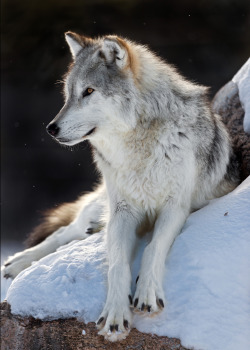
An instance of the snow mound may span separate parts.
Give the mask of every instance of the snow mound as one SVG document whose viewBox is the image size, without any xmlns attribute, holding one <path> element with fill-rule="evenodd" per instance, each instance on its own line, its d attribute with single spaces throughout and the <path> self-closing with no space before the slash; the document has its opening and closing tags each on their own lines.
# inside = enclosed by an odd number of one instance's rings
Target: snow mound
<svg viewBox="0 0 250 350">
<path fill-rule="evenodd" d="M 244 130 L 245 132 L 250 134 L 250 57 L 247 61 L 233 78 L 232 81 L 238 85 L 239 92 L 239 96 L 243 109 L 244 107 L 245 114 L 243 124 Z"/>
<path fill-rule="evenodd" d="M 106 283 L 108 266 L 106 262 L 106 245 L 103 239 L 103 235 L 98 233 L 83 241 L 74 241 L 69 244 L 64 246 L 55 252 L 34 263 L 15 278 L 8 291 L 6 299 L 10 303 L 12 313 L 24 316 L 31 315 L 36 318 L 51 320 L 59 318 L 78 317 L 84 318 L 85 322 L 95 321 L 101 312 L 105 302 L 107 288 Z"/>
<path fill-rule="evenodd" d="M 233 192 L 219 199 L 213 200 L 204 208 L 190 215 L 181 233 L 175 241 L 166 262 L 166 271 L 164 284 L 167 304 L 163 312 L 153 319 L 134 315 L 134 325 L 139 331 L 179 338 L 185 347 L 207 350 L 248 350 L 250 342 L 249 324 L 250 320 L 250 176 Z M 96 321 L 104 306 L 107 289 L 107 271 L 108 267 L 106 249 L 105 236 L 100 232 L 83 241 L 73 242 L 54 253 L 40 260 L 24 271 L 14 280 L 7 293 L 7 300 L 11 305 L 13 314 L 28 315 L 43 319 L 77 316 L 83 318 L 85 322 Z M 133 264 L 133 282 L 138 274 L 141 256 L 147 240 L 143 240 Z"/>
</svg>

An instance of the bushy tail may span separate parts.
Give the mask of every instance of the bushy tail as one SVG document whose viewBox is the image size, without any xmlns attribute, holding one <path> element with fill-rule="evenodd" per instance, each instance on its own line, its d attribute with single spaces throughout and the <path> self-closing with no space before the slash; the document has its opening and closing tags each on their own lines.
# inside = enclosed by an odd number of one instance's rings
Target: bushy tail
<svg viewBox="0 0 250 350">
<path fill-rule="evenodd" d="M 70 224 L 76 217 L 82 205 L 82 197 L 78 197 L 80 198 L 74 202 L 64 203 L 57 207 L 49 210 L 45 211 L 43 215 L 44 217 L 42 221 L 39 225 L 35 227 L 26 240 L 25 244 L 28 248 L 36 245 L 40 243 L 44 240 L 50 235 L 62 226 L 66 226 Z"/>
</svg>

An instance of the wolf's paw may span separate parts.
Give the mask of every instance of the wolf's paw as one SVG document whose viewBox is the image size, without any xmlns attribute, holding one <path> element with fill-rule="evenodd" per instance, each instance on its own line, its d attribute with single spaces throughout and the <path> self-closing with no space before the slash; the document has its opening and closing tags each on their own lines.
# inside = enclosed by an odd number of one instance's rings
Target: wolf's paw
<svg viewBox="0 0 250 350">
<path fill-rule="evenodd" d="M 101 229 L 105 226 L 100 222 L 96 221 L 89 221 L 89 222 L 86 227 L 85 232 L 86 234 L 90 235 L 98 232 L 102 230 Z"/>
<path fill-rule="evenodd" d="M 20 272 L 31 265 L 32 261 L 36 260 L 32 253 L 27 250 L 22 252 L 17 253 L 13 256 L 8 258 L 8 260 L 6 261 L 1 269 L 5 278 L 10 278 L 14 279 Z"/>
<path fill-rule="evenodd" d="M 147 278 L 148 279 L 143 279 L 140 277 L 137 283 L 137 286 L 133 301 L 133 310 L 134 312 L 146 315 L 153 316 L 159 312 L 164 308 L 164 294 L 161 286 L 157 283 L 151 279 Z"/>
<path fill-rule="evenodd" d="M 120 305 L 116 307 L 111 304 L 110 307 L 106 305 L 96 324 L 99 330 L 98 334 L 104 336 L 104 338 L 112 342 L 118 341 L 126 338 L 130 331 L 131 317 L 131 313 L 129 308 L 127 305 L 123 307 Z"/>
</svg>

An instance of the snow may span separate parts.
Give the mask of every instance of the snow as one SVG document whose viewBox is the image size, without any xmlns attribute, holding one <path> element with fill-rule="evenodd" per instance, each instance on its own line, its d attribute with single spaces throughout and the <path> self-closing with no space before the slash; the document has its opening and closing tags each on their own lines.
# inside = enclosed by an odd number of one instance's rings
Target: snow
<svg viewBox="0 0 250 350">
<path fill-rule="evenodd" d="M 204 208 L 190 215 L 181 233 L 175 241 L 166 262 L 166 271 L 164 283 L 167 304 L 161 314 L 153 318 L 149 318 L 135 315 L 133 324 L 139 331 L 179 338 L 184 347 L 206 350 L 248 350 L 250 342 L 249 324 L 250 320 L 250 176 L 236 189 L 226 196 L 212 201 Z M 107 272 L 108 268 L 105 237 L 101 232 L 83 241 L 73 242 L 37 262 L 17 276 L 8 290 L 7 299 L 14 314 L 29 315 L 43 319 L 78 316 L 87 322 L 96 321 L 104 306 L 107 290 Z M 132 267 L 133 283 L 134 288 L 141 258 L 146 242 L 145 238 L 140 246 Z"/>
<path fill-rule="evenodd" d="M 6 260 L 7 260 L 8 256 L 12 256 L 13 255 L 17 252 L 23 249 L 24 249 L 20 241 L 2 241 L 1 244 L 1 267 Z M 6 298 L 6 294 L 9 287 L 11 283 L 11 281 L 9 278 L 8 280 L 3 277 L 3 274 L 1 270 L 1 301 L 2 301 Z"/>
<path fill-rule="evenodd" d="M 104 242 L 102 234 L 96 234 L 83 241 L 74 241 L 67 245 L 62 247 L 56 252 L 49 255 L 37 262 L 17 276 L 10 287 L 7 294 L 7 299 L 11 306 L 12 312 L 16 314 L 29 315 L 42 319 L 51 319 L 80 316 L 86 322 L 95 321 L 101 312 L 104 305 L 106 294 L 106 278 L 108 266 L 106 260 L 106 246 Z"/>
<path fill-rule="evenodd" d="M 239 91 L 239 96 L 243 109 L 244 107 L 245 114 L 243 123 L 244 129 L 244 131 L 250 134 L 250 57 L 247 61 L 233 78 L 233 82 L 237 84 Z"/>
</svg>

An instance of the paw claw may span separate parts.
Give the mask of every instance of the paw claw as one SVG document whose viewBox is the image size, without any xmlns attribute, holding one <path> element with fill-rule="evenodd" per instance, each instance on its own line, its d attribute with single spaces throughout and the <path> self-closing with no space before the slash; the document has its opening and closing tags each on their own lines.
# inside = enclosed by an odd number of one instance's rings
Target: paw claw
<svg viewBox="0 0 250 350">
<path fill-rule="evenodd" d="M 97 322 L 96 324 L 98 325 L 102 323 L 104 319 L 104 317 L 101 317 Z"/>
<path fill-rule="evenodd" d="M 86 234 L 93 234 L 93 228 L 92 227 L 88 227 L 85 231 Z"/>
<path fill-rule="evenodd" d="M 134 302 L 134 307 L 136 307 L 138 303 L 138 298 L 136 298 Z"/>
<path fill-rule="evenodd" d="M 129 324 L 127 320 L 124 320 L 124 324 L 123 322 L 125 329 L 129 329 Z"/>
<path fill-rule="evenodd" d="M 159 299 L 159 303 L 162 308 L 164 308 L 164 303 L 162 299 Z"/>
</svg>

